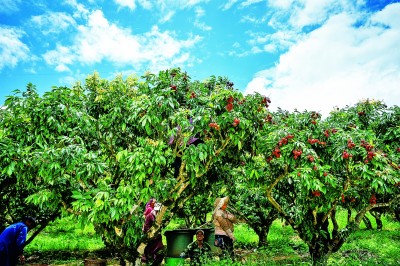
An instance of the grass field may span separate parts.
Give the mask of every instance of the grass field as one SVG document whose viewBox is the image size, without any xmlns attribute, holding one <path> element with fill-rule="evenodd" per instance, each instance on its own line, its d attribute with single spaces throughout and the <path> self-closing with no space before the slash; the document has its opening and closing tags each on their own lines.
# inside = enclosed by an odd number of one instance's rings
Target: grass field
<svg viewBox="0 0 400 266">
<path fill-rule="evenodd" d="M 118 265 L 117 261 L 112 258 L 106 251 L 100 237 L 96 235 L 92 226 L 86 226 L 82 228 L 69 218 L 63 218 L 50 225 L 29 245 L 25 249 L 28 264 L 69 265 L 83 265 L 84 258 L 93 257 L 99 257 L 108 258 L 108 265 Z M 240 224 L 235 227 L 235 233 L 237 240 L 235 244 L 236 253 L 241 258 L 241 262 L 231 263 L 233 265 L 311 265 L 307 247 L 303 242 L 294 232 L 290 226 L 283 226 L 282 221 L 276 219 L 271 228 L 268 238 L 269 246 L 261 249 L 257 248 L 257 235 L 244 224 Z M 392 221 L 391 217 L 383 216 L 383 230 L 366 230 L 363 222 L 359 231 L 352 235 L 339 251 L 330 257 L 327 265 L 400 265 L 400 223 Z M 211 265 L 227 265 L 226 261 L 214 261 Z M 345 213 L 339 217 L 339 224 L 345 224 Z M 174 228 L 173 222 L 166 230 Z M 374 221 L 373 227 L 376 228 Z"/>
</svg>

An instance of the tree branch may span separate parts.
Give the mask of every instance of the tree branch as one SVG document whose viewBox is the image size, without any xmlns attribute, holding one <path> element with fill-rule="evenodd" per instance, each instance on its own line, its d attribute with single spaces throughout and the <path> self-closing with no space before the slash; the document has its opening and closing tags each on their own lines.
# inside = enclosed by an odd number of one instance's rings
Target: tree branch
<svg viewBox="0 0 400 266">
<path fill-rule="evenodd" d="M 286 165 L 283 173 L 267 188 L 267 197 L 270 202 L 277 210 L 277 211 L 285 216 L 287 216 L 281 207 L 275 200 L 272 196 L 272 191 L 274 188 L 279 182 L 281 180 L 287 175 L 288 169 L 288 165 Z"/>
</svg>

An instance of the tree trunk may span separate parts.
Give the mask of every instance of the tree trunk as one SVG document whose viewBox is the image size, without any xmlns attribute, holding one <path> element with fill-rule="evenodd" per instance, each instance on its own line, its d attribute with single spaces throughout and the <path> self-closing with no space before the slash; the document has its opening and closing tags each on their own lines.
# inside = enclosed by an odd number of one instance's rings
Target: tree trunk
<svg viewBox="0 0 400 266">
<path fill-rule="evenodd" d="M 326 266 L 329 257 L 328 253 L 323 252 L 323 250 L 319 249 L 313 249 L 309 248 L 309 252 L 311 256 L 312 260 L 312 265 L 315 266 Z"/>
<path fill-rule="evenodd" d="M 396 207 L 398 208 L 395 208 L 394 212 L 396 220 L 399 222 L 400 222 L 400 207 Z"/>
<path fill-rule="evenodd" d="M 267 247 L 268 245 L 268 240 L 267 238 L 269 230 L 269 226 L 267 230 L 263 228 L 257 232 L 256 232 L 259 239 L 258 243 L 258 247 Z"/>
<path fill-rule="evenodd" d="M 351 220 L 351 214 L 352 212 L 350 208 L 348 208 L 347 211 L 347 224 L 349 224 Z"/>
<path fill-rule="evenodd" d="M 368 230 L 372 230 L 372 225 L 370 219 L 366 216 L 364 216 L 363 219 L 363 221 L 365 225 Z"/>
<path fill-rule="evenodd" d="M 330 241 L 329 224 L 328 220 L 323 220 L 325 216 L 322 212 L 315 215 L 315 222 L 316 220 L 315 229 L 320 229 L 315 231 L 314 230 L 314 235 L 308 245 L 309 247 L 309 252 L 311 256 L 313 265 L 327 265 L 328 258 L 331 253 L 330 246 Z"/>
<path fill-rule="evenodd" d="M 382 219 L 381 221 L 382 212 L 378 211 L 370 211 L 371 215 L 375 218 L 377 226 L 378 231 L 379 230 L 382 230 L 383 226 Z"/>
</svg>

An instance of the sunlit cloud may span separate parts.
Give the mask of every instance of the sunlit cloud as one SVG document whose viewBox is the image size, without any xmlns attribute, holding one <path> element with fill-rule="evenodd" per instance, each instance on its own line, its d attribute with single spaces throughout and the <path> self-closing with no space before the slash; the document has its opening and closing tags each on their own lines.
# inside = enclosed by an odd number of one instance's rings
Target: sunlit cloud
<svg viewBox="0 0 400 266">
<path fill-rule="evenodd" d="M 183 52 L 192 47 L 202 39 L 198 35 L 190 36 L 185 40 L 179 40 L 174 32 L 166 31 L 161 32 L 157 26 L 152 27 L 150 31 L 140 35 L 133 35 L 129 29 L 125 28 L 121 28 L 107 20 L 101 11 L 98 10 L 89 15 L 87 24 L 78 26 L 78 32 L 74 39 L 74 43 L 67 45 L 58 44 L 55 50 L 47 51 L 44 56 L 47 63 L 56 66 L 57 71 L 65 71 L 69 69 L 68 66 L 78 62 L 89 65 L 107 61 L 120 66 L 127 65 L 145 64 L 156 65 L 158 60 L 160 62 L 170 63 L 188 58 L 191 56 L 184 56 L 187 52 Z"/>
<path fill-rule="evenodd" d="M 21 40 L 24 34 L 24 32 L 18 29 L 2 27 L 0 25 L 0 72 L 3 68 L 8 67 L 13 68 L 19 63 L 30 59 L 29 53 L 30 51 L 27 45 Z"/>
<path fill-rule="evenodd" d="M 355 27 L 358 18 L 355 14 L 343 13 L 332 16 L 320 27 L 291 45 L 287 52 L 281 55 L 279 62 L 275 67 L 259 72 L 247 86 L 246 93 L 257 91 L 263 94 L 271 95 L 273 103 L 270 107 L 275 108 L 279 107 L 288 110 L 309 110 L 320 111 L 327 116 L 334 106 L 343 106 L 353 104 L 364 98 L 372 98 L 383 101 L 390 105 L 398 104 L 394 99 L 399 99 L 400 95 L 398 88 L 400 81 L 400 51 L 396 48 L 400 42 L 400 19 L 394 15 L 400 13 L 400 4 L 394 4 L 388 6 L 383 10 L 368 18 L 363 27 Z"/>
<path fill-rule="evenodd" d="M 229 0 L 222 6 L 222 10 L 224 10 L 224 11 L 229 9 L 237 2 L 239 1 L 237 0 Z"/>
<path fill-rule="evenodd" d="M 263 0 L 247 0 L 243 2 L 239 5 L 243 8 L 244 7 L 245 7 L 255 4 L 265 1 Z"/>
<path fill-rule="evenodd" d="M 121 6 L 122 7 L 126 7 L 132 10 L 133 10 L 137 7 L 136 6 L 135 0 L 114 0 L 116 3 L 117 4 Z"/>
</svg>

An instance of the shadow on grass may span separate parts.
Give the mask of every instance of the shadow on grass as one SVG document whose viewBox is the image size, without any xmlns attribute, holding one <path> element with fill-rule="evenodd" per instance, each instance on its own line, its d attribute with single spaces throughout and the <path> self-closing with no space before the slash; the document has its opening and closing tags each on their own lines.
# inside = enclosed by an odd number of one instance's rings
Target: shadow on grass
<svg viewBox="0 0 400 266">
<path fill-rule="evenodd" d="M 33 251 L 25 255 L 27 265 L 56 265 L 60 264 L 77 265 L 83 265 L 84 260 L 89 258 L 96 259 L 105 259 L 113 261 L 113 260 L 118 261 L 109 251 L 105 249 L 100 249 L 102 250 L 88 251 L 81 250 L 75 251 L 66 251 L 62 250 L 50 251 Z"/>
</svg>

